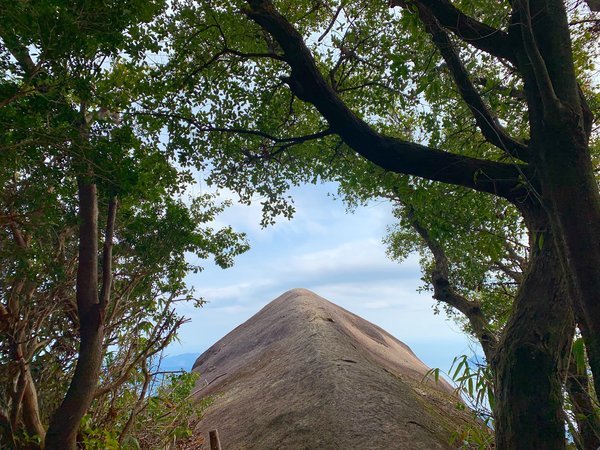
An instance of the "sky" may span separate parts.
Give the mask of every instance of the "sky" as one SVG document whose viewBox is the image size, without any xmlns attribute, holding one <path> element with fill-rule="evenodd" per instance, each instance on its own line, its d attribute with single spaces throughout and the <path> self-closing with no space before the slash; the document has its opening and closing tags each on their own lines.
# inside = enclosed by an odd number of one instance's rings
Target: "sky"
<svg viewBox="0 0 600 450">
<path fill-rule="evenodd" d="M 237 258 L 233 267 L 224 270 L 204 261 L 205 270 L 186 279 L 208 303 L 200 309 L 188 304 L 178 306 L 179 312 L 192 319 L 180 329 L 179 342 L 166 349 L 166 355 L 193 354 L 198 356 L 221 338 L 255 314 L 268 303 L 290 289 L 303 287 L 379 326 L 408 345 L 430 367 L 448 371 L 455 356 L 472 353 L 473 345 L 454 322 L 446 319 L 443 313 L 434 316 L 431 292 L 416 292 L 422 284 L 418 258 L 415 254 L 401 264 L 387 259 L 383 242 L 387 226 L 393 223 L 390 203 L 375 202 L 352 213 L 347 212 L 344 204 L 330 195 L 338 191 L 334 183 L 296 187 L 291 192 L 297 212 L 292 220 L 280 218 L 275 225 L 262 229 L 260 205 L 245 206 L 236 203 L 218 217 L 216 225 L 230 225 L 237 231 L 246 232 L 251 249 Z"/>
</svg>

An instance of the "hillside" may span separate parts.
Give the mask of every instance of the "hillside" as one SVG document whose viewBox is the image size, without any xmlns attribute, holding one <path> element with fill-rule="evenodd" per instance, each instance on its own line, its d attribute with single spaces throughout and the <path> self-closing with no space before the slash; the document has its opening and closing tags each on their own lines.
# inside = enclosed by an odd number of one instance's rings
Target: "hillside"
<svg viewBox="0 0 600 450">
<path fill-rule="evenodd" d="M 429 450 L 451 448 L 452 433 L 470 422 L 469 414 L 456 408 L 459 401 L 449 384 L 442 380 L 438 383 L 422 380 L 429 369 L 412 352 L 410 348 L 380 328 L 305 289 L 295 289 L 285 293 L 267 305 L 258 313 L 219 341 L 197 359 L 193 370 L 202 374 L 197 386 L 197 398 L 213 397 L 214 401 L 195 431 L 206 438 L 209 430 L 218 429 L 223 449 L 425 449 Z"/>
</svg>

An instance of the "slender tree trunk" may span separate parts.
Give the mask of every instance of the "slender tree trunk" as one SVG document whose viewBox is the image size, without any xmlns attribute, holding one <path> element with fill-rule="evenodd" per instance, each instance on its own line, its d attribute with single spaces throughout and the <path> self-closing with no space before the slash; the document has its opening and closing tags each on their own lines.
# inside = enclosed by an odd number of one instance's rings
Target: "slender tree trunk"
<svg viewBox="0 0 600 450">
<path fill-rule="evenodd" d="M 74 375 L 64 400 L 52 417 L 46 439 L 46 450 L 76 450 L 76 437 L 80 422 L 87 411 L 94 397 L 101 366 L 104 329 L 99 300 L 98 281 L 98 213 L 96 185 L 87 180 L 79 180 L 79 214 L 80 224 L 79 261 L 77 277 L 76 295 L 79 320 L 80 342 L 77 364 Z"/>
<path fill-rule="evenodd" d="M 30 363 L 31 355 L 27 354 L 25 345 L 26 337 L 25 329 L 28 325 L 21 323 L 20 305 L 30 303 L 36 288 L 35 283 L 26 282 L 27 277 L 23 274 L 12 290 L 8 304 L 8 309 L 2 306 L 0 313 L 5 318 L 12 328 L 12 333 L 8 333 L 10 356 L 18 368 L 17 383 L 19 393 L 15 398 L 16 402 L 13 406 L 14 421 L 12 433 L 18 429 L 16 421 L 21 418 L 28 436 L 39 436 L 40 444 L 43 449 L 46 430 L 41 420 L 36 386 L 30 371 Z M 29 247 L 29 238 L 14 224 L 10 225 L 15 242 L 20 250 L 26 251 Z M 28 260 L 27 266 L 31 268 Z M 31 448 L 36 448 L 32 444 Z"/>
<path fill-rule="evenodd" d="M 569 346 L 574 332 L 574 320 L 566 290 L 560 261 L 553 241 L 537 242 L 532 247 L 531 260 L 514 303 L 513 312 L 500 342 L 498 350 L 492 363 L 495 375 L 495 412 L 496 448 L 509 450 L 553 449 L 565 449 L 565 440 L 562 387 L 563 381 L 560 375 L 564 373 Z M 534 225 L 529 229 L 540 229 Z"/>
<path fill-rule="evenodd" d="M 11 398 L 10 421 L 13 432 L 19 430 L 19 422 L 21 415 L 22 403 L 25 387 L 24 380 L 21 373 L 17 373 L 15 381 L 15 386 L 14 390 L 11 394 Z"/>
<path fill-rule="evenodd" d="M 14 335 L 9 335 L 8 338 L 10 350 L 10 356 L 15 367 L 15 390 L 12 396 L 12 402 L 10 414 L 12 433 L 17 433 L 23 429 L 30 436 L 39 436 L 42 447 L 45 436 L 45 428 L 40 419 L 36 388 L 30 370 L 29 364 L 24 354 L 24 349 L 25 333 L 22 327 L 18 327 Z M 39 448 L 39 446 L 33 444 L 23 448 L 33 449 Z"/>
<path fill-rule="evenodd" d="M 30 365 L 26 358 L 23 347 L 24 333 L 19 333 L 17 340 L 12 342 L 12 357 L 18 367 L 18 379 L 17 383 L 19 395 L 18 396 L 19 403 L 15 404 L 17 419 L 22 419 L 26 432 L 31 436 L 39 436 L 43 448 L 46 431 L 40 417 L 37 392 L 33 378 L 30 371 Z M 14 429 L 19 429 L 15 425 Z"/>
<path fill-rule="evenodd" d="M 37 435 L 40 439 L 42 448 L 44 447 L 44 443 L 46 431 L 40 417 L 38 400 L 36 387 L 30 371 L 29 364 L 25 363 L 26 367 L 22 369 L 22 375 L 25 385 L 23 395 L 22 415 L 25 428 L 29 435 L 33 436 Z"/>
<path fill-rule="evenodd" d="M 588 126 L 583 113 L 577 114 L 573 113 L 573 124 L 565 120 L 558 122 L 550 122 L 537 134 L 536 141 L 540 147 L 539 154 L 539 174 L 545 199 L 545 204 L 565 275 L 569 294 L 573 302 L 573 310 L 577 312 L 577 320 L 584 336 L 596 392 L 600 394 L 600 196 L 588 145 Z"/>
<path fill-rule="evenodd" d="M 587 373 L 579 371 L 574 357 L 571 357 L 566 382 L 566 389 L 572 404 L 579 433 L 580 439 L 580 446 L 583 450 L 592 449 L 596 449 L 600 447 L 600 421 L 590 397 Z"/>
</svg>

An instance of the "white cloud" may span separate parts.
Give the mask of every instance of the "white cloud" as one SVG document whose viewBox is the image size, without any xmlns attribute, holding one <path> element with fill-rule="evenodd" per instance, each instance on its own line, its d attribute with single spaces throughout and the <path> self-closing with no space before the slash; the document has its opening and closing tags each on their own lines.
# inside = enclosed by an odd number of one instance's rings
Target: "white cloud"
<svg viewBox="0 0 600 450">
<path fill-rule="evenodd" d="M 429 294 L 420 294 L 415 291 L 421 284 L 418 257 L 410 257 L 401 265 L 387 259 L 382 241 L 386 226 L 392 219 L 390 206 L 383 203 L 360 209 L 355 214 L 347 215 L 342 203 L 333 201 L 325 195 L 336 188 L 330 185 L 294 189 L 297 214 L 292 221 L 283 220 L 273 227 L 262 230 L 259 225 L 261 212 L 259 205 L 247 206 L 235 205 L 219 219 L 219 223 L 232 225 L 239 231 L 247 231 L 253 247 L 248 253 L 239 257 L 234 268 L 223 270 L 208 266 L 204 272 L 189 277 L 189 281 L 209 303 L 202 309 L 182 307 L 181 312 L 192 318 L 192 322 L 185 325 L 180 335 L 181 344 L 169 351 L 174 353 L 201 352 L 257 312 L 267 303 L 291 288 L 304 287 L 380 326 L 406 343 L 419 349 L 418 356 L 432 364 L 443 359 L 443 349 L 447 347 L 449 362 L 459 349 L 465 347 L 465 339 L 453 324 L 432 313 L 433 300 Z"/>
<path fill-rule="evenodd" d="M 320 251 L 298 255 L 290 255 L 289 259 L 291 263 L 287 268 L 290 271 L 300 270 L 306 272 L 336 271 L 343 267 L 349 270 L 360 268 L 373 264 L 380 266 L 386 266 L 385 261 L 381 259 L 378 251 L 379 241 L 375 239 L 369 239 L 361 241 L 347 242 L 337 246 Z"/>
<path fill-rule="evenodd" d="M 393 304 L 388 301 L 378 300 L 380 301 L 374 301 L 368 302 L 364 304 L 364 307 L 368 309 L 383 309 L 390 308 Z"/>
</svg>

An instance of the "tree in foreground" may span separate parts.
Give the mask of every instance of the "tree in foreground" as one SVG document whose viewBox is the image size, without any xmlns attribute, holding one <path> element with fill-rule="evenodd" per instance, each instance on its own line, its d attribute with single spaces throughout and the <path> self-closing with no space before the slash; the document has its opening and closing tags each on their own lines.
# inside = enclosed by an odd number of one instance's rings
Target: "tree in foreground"
<svg viewBox="0 0 600 450">
<path fill-rule="evenodd" d="M 136 121 L 130 113 L 145 92 L 144 78 L 152 65 L 145 59 L 160 46 L 148 23 L 165 8 L 163 2 L 121 2 L 79 5 L 72 2 L 55 1 L 36 4 L 17 2 L 2 8 L 0 15 L 1 60 L 0 103 L 0 186 L 0 253 L 2 280 L 0 284 L 0 359 L 2 363 L 0 405 L 3 447 L 69 449 L 82 445 L 103 447 L 124 442 L 133 434 L 155 444 L 178 431 L 170 426 L 182 422 L 181 410 L 157 412 L 156 400 L 173 398 L 185 402 L 177 388 L 166 393 L 155 386 L 152 361 L 173 339 L 184 319 L 174 311 L 174 304 L 196 297 L 183 280 L 188 272 L 201 269 L 185 261 L 189 252 L 203 259 L 213 256 L 223 268 L 247 248 L 243 237 L 227 227 L 216 231 L 209 225 L 223 209 L 210 195 L 186 198 L 185 191 L 192 180 L 189 173 L 177 166 L 160 141 L 161 122 Z M 156 441 L 149 431 L 142 434 L 134 421 L 145 417 L 152 420 Z"/>
<path fill-rule="evenodd" d="M 195 150 L 200 145 L 221 162 L 212 177 L 240 192 L 243 199 L 255 192 L 275 198 L 291 184 L 321 178 L 343 180 L 378 166 L 387 190 L 408 188 L 425 193 L 439 182 L 465 189 L 481 193 L 479 201 L 499 206 L 482 210 L 500 212 L 506 208 L 517 211 L 531 241 L 527 265 L 493 357 L 495 369 L 495 429 L 498 448 L 565 448 L 562 383 L 576 324 L 583 334 L 597 392 L 600 387 L 600 276 L 600 200 L 595 172 L 598 151 L 593 110 L 599 105 L 593 75 L 595 19 L 584 4 L 553 1 L 476 2 L 455 4 L 445 0 L 392 1 L 392 5 L 369 2 L 313 2 L 295 3 L 252 0 L 238 3 L 206 2 L 201 5 L 182 2 L 172 30 L 174 53 L 180 56 L 172 61 L 172 76 L 180 81 L 180 95 L 173 95 L 173 108 L 165 108 L 180 136 L 190 137 L 188 142 L 171 141 L 191 161 L 202 162 Z"/>
<path fill-rule="evenodd" d="M 425 285 L 439 302 L 438 306 L 459 323 L 465 332 L 475 338 L 484 354 L 483 361 L 476 354 L 474 362 L 467 354 L 456 358 L 449 374 L 457 383 L 473 408 L 486 424 L 495 427 L 494 416 L 488 408 L 495 408 L 495 380 L 497 372 L 498 352 L 504 351 L 502 338 L 505 338 L 514 302 L 519 299 L 519 291 L 530 262 L 531 247 L 538 244 L 532 239 L 527 239 L 527 231 L 517 212 L 503 205 L 491 205 L 474 192 L 457 192 L 450 186 L 439 185 L 439 191 L 430 189 L 424 203 L 422 196 L 404 192 L 401 198 L 396 198 L 395 216 L 399 219 L 386 238 L 389 256 L 401 262 L 411 250 L 420 252 Z M 563 418 L 577 449 L 597 448 L 600 443 L 600 421 L 593 391 L 589 389 L 589 374 L 582 339 L 578 336 L 561 357 L 568 362 L 562 366 L 559 376 L 563 383 L 562 390 L 565 400 Z M 489 436 L 477 429 L 468 428 L 462 431 L 464 436 L 471 436 L 475 442 L 486 443 Z M 453 202 L 443 202 L 443 197 L 453 197 Z"/>
<path fill-rule="evenodd" d="M 589 61 L 595 22 L 582 5 L 522 0 L 500 5 L 483 2 L 456 6 L 445 0 L 399 2 L 392 4 L 311 2 L 290 4 L 258 0 L 245 3 L 175 2 L 155 28 L 144 25 L 160 8 L 160 4 L 105 5 L 76 11 L 70 3 L 57 2 L 23 13 L 19 3 L 3 12 L 0 34 L 5 48 L 2 108 L 7 165 L 5 184 L 20 195 L 7 196 L 4 230 L 26 254 L 9 264 L 3 319 L 19 317 L 10 311 L 19 304 L 36 305 L 33 299 L 50 284 L 27 282 L 32 266 L 54 257 L 53 244 L 30 249 L 33 230 L 42 234 L 46 223 L 23 220 L 50 217 L 59 255 L 68 254 L 64 242 L 78 234 L 76 265 L 67 266 L 71 281 L 62 284 L 61 298 L 71 298 L 71 316 L 81 339 L 70 389 L 50 424 L 48 448 L 74 447 L 78 426 L 95 395 L 108 324 L 106 314 L 119 296 L 117 268 L 129 260 L 117 252 L 137 214 L 160 226 L 167 212 L 182 223 L 184 204 L 172 203 L 181 179 L 161 175 L 177 173 L 168 157 L 178 155 L 180 165 L 211 166 L 210 181 L 235 189 L 244 201 L 261 194 L 267 214 L 292 213 L 282 194 L 290 184 L 320 179 L 357 180 L 368 187 L 381 185 L 406 205 L 407 218 L 419 219 L 419 207 L 440 181 L 458 187 L 446 193 L 446 202 L 468 191 L 481 193 L 476 201 L 489 224 L 505 213 L 518 214 L 530 238 L 528 261 L 500 336 L 493 336 L 472 307 L 466 315 L 493 362 L 495 373 L 495 412 L 497 448 L 561 448 L 565 446 L 562 387 L 575 325 L 582 331 L 597 389 L 600 360 L 596 270 L 600 257 L 598 189 L 594 175 L 593 110 L 597 105 Z M 36 410 L 28 362 L 17 350 L 13 373 L 18 389 L 10 393 L 14 414 L 3 422 L 18 423 L 41 436 L 44 420 L 21 412 Z M 183 252 L 197 247 L 221 254 L 211 238 L 199 237 L 192 229 L 191 242 L 179 241 Z M 452 299 L 442 258 L 437 257 L 436 295 Z M 145 63 L 169 51 L 166 73 L 150 71 Z M 171 136 L 165 152 L 154 152 L 163 124 Z M 32 350 L 47 349 L 34 320 Z M 35 179 L 52 179 L 50 191 L 41 193 Z M 157 236 L 138 226 L 129 231 L 140 238 Z M 240 250 L 231 234 L 224 233 L 225 247 Z M 137 250 L 152 250 L 135 242 L 130 269 L 135 267 Z M 107 387 L 124 377 L 119 373 L 106 376 Z M 28 199 L 24 212 L 15 208 L 14 199 Z M 184 269 L 169 264 L 167 269 L 180 274 Z M 166 40 L 157 39 L 156 32 L 169 34 Z M 55 319 L 56 310 L 40 316 Z"/>
</svg>

